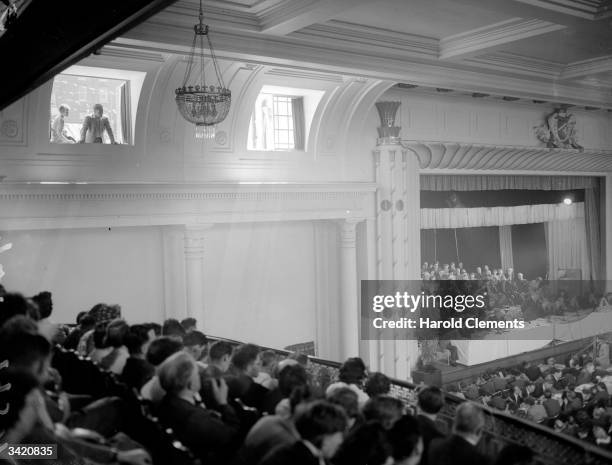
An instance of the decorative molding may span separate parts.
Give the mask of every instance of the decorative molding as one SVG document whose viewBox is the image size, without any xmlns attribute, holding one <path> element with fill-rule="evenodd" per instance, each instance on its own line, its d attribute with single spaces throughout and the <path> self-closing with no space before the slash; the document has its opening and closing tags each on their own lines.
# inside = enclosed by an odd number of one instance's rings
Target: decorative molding
<svg viewBox="0 0 612 465">
<path fill-rule="evenodd" d="M 531 37 L 567 28 L 566 26 L 550 22 L 537 19 L 514 18 L 457 34 L 445 37 L 440 40 L 440 46 L 439 59 L 462 58 L 467 55 L 477 53 L 495 47 Z"/>
<path fill-rule="evenodd" d="M 612 171 L 612 150 L 586 150 L 582 151 L 569 149 L 550 149 L 542 147 L 529 147 L 490 145 L 446 142 L 433 142 L 405 141 L 405 147 L 414 151 L 420 160 L 421 174 L 434 173 L 442 171 L 451 172 L 478 172 L 482 171 L 497 172 L 508 174 L 512 172 L 522 172 L 529 174 L 547 172 L 551 173 L 556 172 L 600 174 Z"/>
<path fill-rule="evenodd" d="M 258 18 L 260 22 L 261 31 L 268 34 L 285 35 L 316 23 L 322 23 L 328 21 L 336 15 L 349 8 L 353 8 L 363 3 L 367 3 L 370 0 L 283 0 L 269 9 L 262 11 Z"/>
<path fill-rule="evenodd" d="M 362 218 L 372 214 L 372 200 L 377 186 L 370 183 L 303 185 L 266 184 L 262 185 L 210 185 L 205 187 L 192 185 L 77 185 L 73 184 L 53 185 L 3 183 L 0 187 L 0 230 L 87 228 L 96 227 L 151 226 L 187 225 L 196 231 L 209 224 L 225 223 L 327 220 Z"/>
<path fill-rule="evenodd" d="M 331 83 L 341 84 L 345 81 L 342 76 L 337 74 L 326 74 L 297 69 L 281 68 L 273 68 L 265 72 L 266 75 L 288 78 L 307 79 L 311 80 L 333 82 Z"/>
<path fill-rule="evenodd" d="M 383 57 L 392 52 L 400 53 L 407 56 L 437 59 L 438 55 L 438 41 L 432 38 L 371 27 L 336 20 L 332 20 L 323 25 L 317 24 L 293 33 L 290 37 L 312 41 L 317 40 L 322 40 L 327 42 L 331 40 L 339 44 L 344 44 L 352 48 L 359 47 L 363 54 L 381 52 Z"/>
<path fill-rule="evenodd" d="M 570 79 L 584 76 L 612 71 L 612 55 L 605 56 L 596 58 L 572 63 L 568 64 L 562 72 L 560 76 L 563 79 Z"/>
<path fill-rule="evenodd" d="M 600 20 L 612 16 L 612 9 L 609 0 L 516 0 L 516 1 L 527 4 L 546 9 L 574 16 L 591 20 Z"/>
<path fill-rule="evenodd" d="M 213 34 L 220 29 L 232 29 L 255 32 L 260 30 L 260 26 L 258 18 L 254 12 L 246 11 L 243 9 L 228 8 L 225 2 L 207 2 L 205 9 L 205 22 L 210 25 Z M 153 17 L 149 21 L 153 23 L 159 21 L 172 21 L 182 27 L 192 28 L 197 21 L 198 9 L 196 2 L 182 1 L 178 1 Z"/>
<path fill-rule="evenodd" d="M 507 52 L 500 51 L 477 56 L 465 58 L 463 61 L 470 64 L 497 70 L 501 70 L 521 74 L 526 74 L 541 77 L 557 78 L 564 69 L 564 64 L 555 62 L 528 57 Z"/>
</svg>

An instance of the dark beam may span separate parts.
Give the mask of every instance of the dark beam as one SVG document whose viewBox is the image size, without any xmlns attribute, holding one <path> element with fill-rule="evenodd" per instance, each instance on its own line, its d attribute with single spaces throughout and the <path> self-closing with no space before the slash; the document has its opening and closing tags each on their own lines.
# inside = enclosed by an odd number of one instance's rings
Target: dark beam
<svg viewBox="0 0 612 465">
<path fill-rule="evenodd" d="M 89 55 L 105 44 L 177 0 L 110 0 L 88 3 L 81 0 L 65 0 L 58 2 L 47 0 L 30 1 L 17 19 L 0 38 L 0 55 L 3 65 L 0 80 L 0 111 L 4 108 L 38 87 L 63 70 Z"/>
</svg>

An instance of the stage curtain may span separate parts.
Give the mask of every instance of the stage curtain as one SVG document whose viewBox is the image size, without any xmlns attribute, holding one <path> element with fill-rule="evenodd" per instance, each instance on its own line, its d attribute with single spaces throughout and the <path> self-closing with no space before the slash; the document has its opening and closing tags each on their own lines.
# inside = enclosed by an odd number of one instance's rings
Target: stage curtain
<svg viewBox="0 0 612 465">
<path fill-rule="evenodd" d="M 121 139 L 124 144 L 132 144 L 131 123 L 131 107 L 129 86 L 129 82 L 125 82 L 121 87 L 121 103 L 120 107 L 121 117 L 121 125 L 122 139 Z"/>
<path fill-rule="evenodd" d="M 296 150 L 305 150 L 305 124 L 304 105 L 304 101 L 301 97 L 299 98 L 294 98 L 291 100 L 292 106 L 292 112 L 294 135 L 294 146 Z"/>
<path fill-rule="evenodd" d="M 526 205 L 511 207 L 453 208 L 435 209 L 421 209 L 421 229 L 463 228 L 489 226 L 501 226 L 532 223 L 541 223 L 552 221 L 564 220 L 584 217 L 584 203 L 575 203 L 569 206 L 562 204 L 552 204 Z"/>
<path fill-rule="evenodd" d="M 513 257 L 512 234 L 512 225 L 506 225 L 504 226 L 499 226 L 499 237 L 500 249 L 501 265 L 504 270 L 506 270 L 509 268 L 514 268 L 513 263 Z"/>
<path fill-rule="evenodd" d="M 595 188 L 598 183 L 597 178 L 582 176 L 523 176 L 501 175 L 433 175 L 425 174 L 420 176 L 420 189 L 428 191 L 469 191 L 492 190 L 570 190 Z"/>
<path fill-rule="evenodd" d="M 573 219 L 558 221 L 551 221 L 546 224 L 546 238 L 548 253 L 548 279 L 559 279 L 560 275 L 560 270 L 581 270 L 581 279 L 588 279 L 589 273 L 589 262 L 586 247 L 586 230 L 583 218 L 573 218 Z"/>
<path fill-rule="evenodd" d="M 589 274 L 585 275 L 582 279 L 587 279 L 598 280 L 602 278 L 601 262 L 602 250 L 601 246 L 600 211 L 600 205 L 599 185 L 594 188 L 585 189 L 585 215 L 584 215 L 586 231 L 586 245 L 590 266 Z"/>
</svg>

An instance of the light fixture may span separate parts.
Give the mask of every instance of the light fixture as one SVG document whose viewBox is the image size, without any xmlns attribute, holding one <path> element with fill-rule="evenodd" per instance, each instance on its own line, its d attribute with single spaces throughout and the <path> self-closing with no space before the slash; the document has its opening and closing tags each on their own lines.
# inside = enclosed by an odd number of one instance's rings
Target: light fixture
<svg viewBox="0 0 612 465">
<path fill-rule="evenodd" d="M 194 36 L 182 85 L 175 90 L 175 99 L 179 110 L 184 119 L 196 125 L 195 138 L 214 139 L 216 125 L 225 119 L 229 111 L 231 103 L 231 91 L 225 87 L 219 67 L 210 38 L 208 25 L 204 25 L 203 18 L 202 0 L 200 0 L 199 11 L 199 23 L 194 26 Z M 216 80 L 206 82 L 205 69 L 204 51 L 205 45 L 204 38 L 206 38 Z"/>
<path fill-rule="evenodd" d="M 573 202 L 572 198 L 568 196 L 567 196 L 563 199 L 563 203 L 568 206 L 572 204 Z"/>
</svg>

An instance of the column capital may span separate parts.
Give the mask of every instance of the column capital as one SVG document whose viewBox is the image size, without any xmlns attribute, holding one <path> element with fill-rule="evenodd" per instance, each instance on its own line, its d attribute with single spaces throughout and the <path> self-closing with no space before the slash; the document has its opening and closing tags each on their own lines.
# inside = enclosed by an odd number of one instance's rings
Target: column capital
<svg viewBox="0 0 612 465">
<path fill-rule="evenodd" d="M 194 236 L 203 235 L 207 231 L 213 228 L 216 225 L 213 223 L 196 223 L 192 224 L 185 224 L 184 229 L 186 235 Z"/>
<path fill-rule="evenodd" d="M 187 260 L 202 259 L 204 254 L 204 247 L 205 233 L 212 228 L 214 224 L 190 224 L 185 226 L 184 234 L 185 246 L 185 255 Z"/>
<path fill-rule="evenodd" d="M 340 246 L 343 248 L 356 248 L 356 231 L 357 225 L 366 220 L 363 218 L 347 218 L 345 219 L 338 220 L 340 227 Z"/>
</svg>

